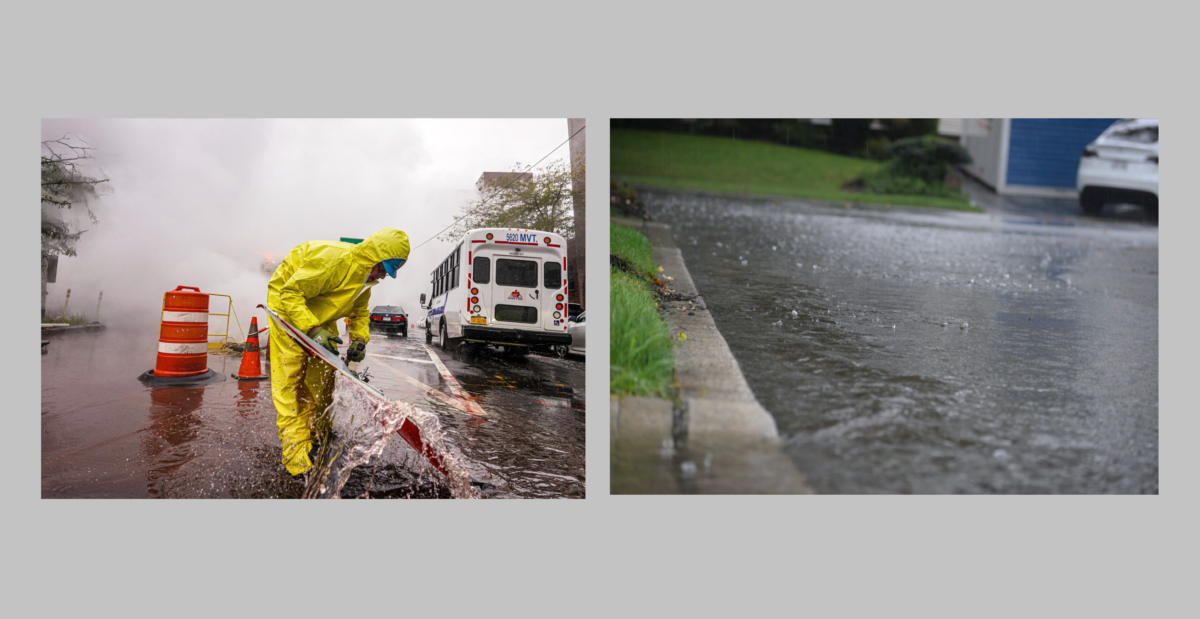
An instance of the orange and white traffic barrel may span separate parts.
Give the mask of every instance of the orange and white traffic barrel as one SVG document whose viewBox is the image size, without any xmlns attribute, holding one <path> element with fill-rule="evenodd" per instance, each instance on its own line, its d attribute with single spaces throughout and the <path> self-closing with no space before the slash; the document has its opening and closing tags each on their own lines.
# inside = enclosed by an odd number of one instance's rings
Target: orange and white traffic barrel
<svg viewBox="0 0 1200 619">
<path fill-rule="evenodd" d="M 198 287 L 178 286 L 175 290 L 166 292 L 164 296 L 156 365 L 154 369 L 142 375 L 141 380 L 160 384 L 171 383 L 194 384 L 215 374 L 224 380 L 223 374 L 217 374 L 207 368 L 208 352 L 207 344 L 209 295 L 200 291 Z M 183 379 L 166 381 L 164 379 Z"/>
</svg>

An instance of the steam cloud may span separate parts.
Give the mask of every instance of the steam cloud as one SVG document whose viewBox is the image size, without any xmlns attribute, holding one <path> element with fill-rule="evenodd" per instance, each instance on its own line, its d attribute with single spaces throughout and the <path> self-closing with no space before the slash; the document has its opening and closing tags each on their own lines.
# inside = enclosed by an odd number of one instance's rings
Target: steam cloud
<svg viewBox="0 0 1200 619">
<path fill-rule="evenodd" d="M 247 329 L 256 304 L 265 303 L 268 275 L 259 268 L 264 258 L 280 260 L 295 246 L 310 239 L 362 238 L 386 226 L 407 231 L 414 248 L 452 222 L 461 207 L 475 197 L 475 182 L 483 171 L 506 171 L 518 162 L 534 162 L 568 136 L 565 119 L 525 120 L 156 120 L 48 119 L 42 121 L 42 140 L 74 135 L 95 149 L 95 171 L 111 179 L 112 192 L 91 204 L 100 222 L 79 221 L 87 231 L 78 243 L 78 257 L 60 257 L 57 282 L 48 286 L 47 313 L 61 312 L 67 289 L 72 289 L 68 310 L 94 320 L 99 292 L 105 293 L 98 317 L 111 328 L 155 338 L 163 293 L 180 285 L 199 287 L 202 291 L 230 295 L 243 331 Z M 388 279 L 372 290 L 372 304 L 400 304 L 419 319 L 418 296 L 429 291 L 429 273 L 452 247 L 435 239 L 415 250 L 395 281 Z M 213 296 L 210 311 L 224 311 L 226 300 Z M 565 148 L 547 160 L 566 159 Z"/>
</svg>

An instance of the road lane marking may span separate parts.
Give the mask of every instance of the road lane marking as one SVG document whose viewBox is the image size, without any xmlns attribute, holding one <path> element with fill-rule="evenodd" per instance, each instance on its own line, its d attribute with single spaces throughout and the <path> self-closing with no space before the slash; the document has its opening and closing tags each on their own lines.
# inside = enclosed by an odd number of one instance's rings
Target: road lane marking
<svg viewBox="0 0 1200 619">
<path fill-rule="evenodd" d="M 430 395 L 441 400 L 459 410 L 469 415 L 480 416 L 488 416 L 485 412 L 475 404 L 474 408 L 477 412 L 467 405 L 475 403 L 455 398 L 453 398 L 417 380 L 398 369 L 384 364 L 384 367 L 395 373 L 403 379 Z"/>
<path fill-rule="evenodd" d="M 370 356 L 387 359 L 392 359 L 415 363 L 433 364 L 433 361 L 422 359 L 417 359 L 374 353 L 370 353 Z"/>
<path fill-rule="evenodd" d="M 422 344 L 441 375 L 453 393 L 459 398 L 466 402 L 468 406 L 477 411 L 479 416 L 486 416 L 486 414 L 480 406 L 472 399 L 448 370 L 429 345 Z"/>
</svg>

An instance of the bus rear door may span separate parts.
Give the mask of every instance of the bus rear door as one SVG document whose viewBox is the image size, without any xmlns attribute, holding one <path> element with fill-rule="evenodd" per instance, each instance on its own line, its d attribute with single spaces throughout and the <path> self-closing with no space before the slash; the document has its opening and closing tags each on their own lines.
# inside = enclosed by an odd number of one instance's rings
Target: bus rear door
<svg viewBox="0 0 1200 619">
<path fill-rule="evenodd" d="M 488 298 L 491 302 L 491 316 L 497 327 L 523 329 L 523 330 L 540 329 L 543 303 L 546 295 L 540 288 L 541 258 L 533 256 L 493 255 L 491 257 L 494 263 L 494 276 L 491 281 Z"/>
</svg>

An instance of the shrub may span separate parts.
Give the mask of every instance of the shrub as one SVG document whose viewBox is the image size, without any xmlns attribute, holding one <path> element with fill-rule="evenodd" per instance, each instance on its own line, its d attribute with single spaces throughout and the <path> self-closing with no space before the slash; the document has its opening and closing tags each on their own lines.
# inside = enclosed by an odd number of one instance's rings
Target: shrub
<svg viewBox="0 0 1200 619">
<path fill-rule="evenodd" d="M 897 140 L 892 145 L 894 159 L 888 163 L 894 174 L 918 178 L 930 183 L 938 184 L 943 183 L 946 175 L 952 165 L 967 164 L 973 162 L 967 150 L 959 144 L 939 139 L 933 136 L 922 136 Z"/>
<path fill-rule="evenodd" d="M 866 142 L 865 151 L 867 158 L 879 161 L 885 161 L 892 158 L 893 154 L 892 141 L 884 136 L 870 139 Z"/>
<path fill-rule="evenodd" d="M 889 139 L 896 140 L 912 137 L 936 134 L 938 125 L 938 119 L 883 119 Z"/>
<path fill-rule="evenodd" d="M 957 191 L 947 188 L 945 180 L 952 165 L 971 163 L 971 156 L 961 145 L 931 136 L 923 136 L 898 140 L 892 143 L 893 158 L 875 171 L 864 176 L 862 180 L 867 191 L 884 194 L 947 196 L 954 195 Z"/>
<path fill-rule="evenodd" d="M 644 206 L 639 199 L 635 190 L 627 185 L 614 180 L 610 180 L 610 206 L 625 215 L 634 216 L 644 219 L 650 219 L 649 215 L 645 212 Z"/>
</svg>

